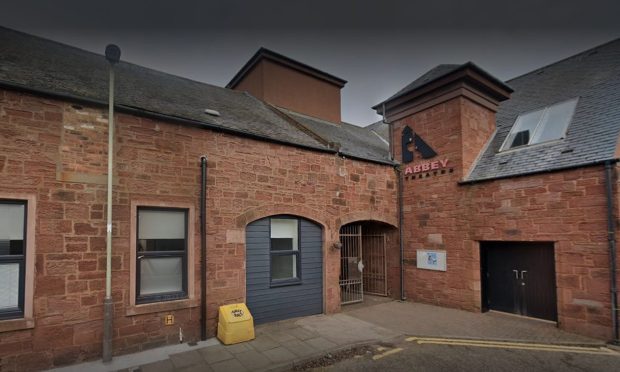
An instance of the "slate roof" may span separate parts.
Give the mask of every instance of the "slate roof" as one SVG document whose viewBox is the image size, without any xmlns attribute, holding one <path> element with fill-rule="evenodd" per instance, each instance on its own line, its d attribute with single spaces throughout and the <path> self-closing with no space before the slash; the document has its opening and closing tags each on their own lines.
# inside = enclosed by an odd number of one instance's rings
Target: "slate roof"
<svg viewBox="0 0 620 372">
<path fill-rule="evenodd" d="M 372 131 L 376 133 L 380 136 L 386 141 L 389 141 L 389 125 L 383 122 L 383 120 L 381 120 L 364 127 L 367 129 Z"/>
<path fill-rule="evenodd" d="M 383 101 L 385 102 L 390 101 L 416 89 L 417 89 L 450 73 L 458 69 L 462 65 L 458 64 L 440 64 L 427 72 L 400 90 L 393 95 Z M 380 106 L 377 105 L 373 107 Z"/>
<path fill-rule="evenodd" d="M 462 64 L 445 64 L 439 65 L 430 70 L 426 73 L 406 86 L 390 97 L 378 104 L 371 107 L 381 113 L 383 104 L 387 104 L 392 101 L 413 91 L 421 88 L 448 75 L 462 70 L 471 69 L 475 71 L 509 92 L 512 92 L 512 88 L 472 62 L 467 62 Z"/>
<path fill-rule="evenodd" d="M 116 109 L 147 114 L 156 114 L 172 119 L 178 119 L 209 128 L 325 151 L 334 152 L 325 142 L 302 130 L 274 108 L 248 94 L 191 80 L 121 61 L 116 67 Z M 66 98 L 78 99 L 107 104 L 108 64 L 103 56 L 59 43 L 0 27 L 0 85 L 50 94 Z M 344 132 L 352 137 L 343 148 L 360 158 L 377 161 L 381 159 L 373 133 L 362 134 L 365 129 L 343 124 L 344 130 L 323 130 L 329 141 L 340 141 Z M 204 109 L 216 110 L 222 115 L 218 117 L 205 114 Z M 316 124 L 316 128 L 324 129 L 325 125 Z M 387 153 L 382 160 L 387 161 Z"/>
<path fill-rule="evenodd" d="M 389 146 L 387 142 L 376 134 L 366 128 L 343 122 L 338 125 L 334 123 L 281 108 L 279 109 L 294 120 L 326 140 L 337 143 L 340 147 L 339 152 L 346 156 L 355 158 L 366 159 L 387 164 L 394 164 L 389 158 Z"/>
<path fill-rule="evenodd" d="M 472 181 L 498 178 L 586 165 L 616 158 L 615 152 L 620 130 L 620 38 L 606 44 L 602 45 L 513 79 L 507 82 L 514 90 L 511 98 L 501 103 L 496 116 L 497 129 L 495 134 L 479 157 L 467 180 Z M 574 115 L 564 139 L 498 152 L 501 146 L 519 114 L 534 110 L 575 97 L 579 99 Z"/>
</svg>

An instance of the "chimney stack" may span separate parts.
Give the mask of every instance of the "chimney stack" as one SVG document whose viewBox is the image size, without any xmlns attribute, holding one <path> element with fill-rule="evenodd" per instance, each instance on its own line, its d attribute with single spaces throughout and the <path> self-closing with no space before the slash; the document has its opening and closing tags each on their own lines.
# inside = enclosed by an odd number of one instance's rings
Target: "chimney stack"
<svg viewBox="0 0 620 372">
<path fill-rule="evenodd" d="M 337 124 L 341 124 L 341 99 L 340 90 L 345 85 L 346 81 L 262 47 L 243 67 L 235 76 L 226 87 L 232 89 L 248 92 L 254 96 L 272 105 L 331 122 Z"/>
</svg>

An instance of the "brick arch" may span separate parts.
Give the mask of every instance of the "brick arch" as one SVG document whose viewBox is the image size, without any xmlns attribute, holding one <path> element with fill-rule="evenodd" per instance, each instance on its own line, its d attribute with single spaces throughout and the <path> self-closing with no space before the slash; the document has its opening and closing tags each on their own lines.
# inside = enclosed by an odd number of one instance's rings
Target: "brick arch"
<svg viewBox="0 0 620 372">
<path fill-rule="evenodd" d="M 329 229 L 329 224 L 324 219 L 325 213 L 307 207 L 303 205 L 281 204 L 271 204 L 257 207 L 249 210 L 236 217 L 235 221 L 237 228 L 245 228 L 249 223 L 269 216 L 286 214 L 301 217 L 312 221 L 320 225 L 324 230 Z"/>
<path fill-rule="evenodd" d="M 362 221 L 376 221 L 384 223 L 394 228 L 398 229 L 398 221 L 397 216 L 393 216 L 390 214 L 383 213 L 375 211 L 359 211 L 355 212 L 352 212 L 341 217 L 336 220 L 339 228 L 345 225 L 353 222 Z"/>
</svg>

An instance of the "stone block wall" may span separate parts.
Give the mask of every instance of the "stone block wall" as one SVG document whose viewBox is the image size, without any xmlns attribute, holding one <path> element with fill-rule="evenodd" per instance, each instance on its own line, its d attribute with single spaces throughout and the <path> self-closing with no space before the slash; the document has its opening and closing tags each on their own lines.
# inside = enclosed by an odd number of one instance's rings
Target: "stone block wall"
<svg viewBox="0 0 620 372">
<path fill-rule="evenodd" d="M 339 311 L 339 251 L 332 248 L 341 225 L 360 220 L 377 220 L 397 226 L 396 177 L 391 167 L 273 143 L 244 138 L 196 127 L 138 117 L 120 113 L 116 120 L 115 171 L 113 204 L 113 250 L 114 354 L 121 354 L 179 342 L 179 328 L 187 341 L 199 338 L 200 316 L 199 234 L 200 156 L 208 155 L 207 222 L 207 290 L 208 334 L 214 336 L 218 305 L 245 301 L 245 226 L 251 221 L 273 214 L 292 214 L 311 219 L 322 225 L 324 234 L 325 313 Z M 0 320 L 0 370 L 38 370 L 100 357 L 105 279 L 105 262 L 107 143 L 107 109 L 61 101 L 13 91 L 0 90 L 0 196 L 15 193 L 34 195 L 37 207 L 36 223 L 35 252 L 34 327 Z M 193 251 L 194 289 L 188 300 L 134 307 L 131 296 L 132 271 L 130 245 L 133 207 L 143 202 L 193 206 Z M 175 315 L 175 326 L 163 326 L 164 314 Z"/>
<path fill-rule="evenodd" d="M 612 338 L 609 281 L 609 255 L 607 238 L 606 207 L 603 165 L 469 184 L 460 184 L 469 171 L 473 161 L 491 134 L 492 112 L 464 97 L 457 97 L 397 121 L 394 125 L 395 143 L 399 144 L 402 130 L 407 124 L 430 145 L 438 154 L 436 159 L 448 159 L 447 169 L 405 175 L 404 183 L 405 291 L 410 300 L 473 311 L 481 311 L 480 241 L 551 242 L 554 244 L 559 326 L 563 329 L 606 340 Z M 447 272 L 416 269 L 416 253 L 417 249 L 438 249 L 447 251 Z M 426 161 L 417 154 L 412 165 Z M 394 149 L 399 160 L 400 149 L 398 145 Z"/>
</svg>

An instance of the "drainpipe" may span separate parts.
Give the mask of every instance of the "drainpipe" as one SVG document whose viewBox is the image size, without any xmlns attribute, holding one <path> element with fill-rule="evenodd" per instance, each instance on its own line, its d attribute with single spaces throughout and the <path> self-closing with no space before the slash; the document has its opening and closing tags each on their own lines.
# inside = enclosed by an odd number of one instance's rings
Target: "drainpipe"
<svg viewBox="0 0 620 372">
<path fill-rule="evenodd" d="M 385 112 L 385 104 L 383 104 L 382 107 L 382 122 L 386 124 L 388 124 L 388 128 L 389 134 L 388 133 L 389 139 L 388 137 L 389 153 L 389 160 L 394 160 L 392 144 L 393 143 L 392 139 L 393 129 L 391 123 L 388 122 Z"/>
<path fill-rule="evenodd" d="M 399 265 L 400 277 L 400 298 L 402 302 L 406 300 L 404 285 L 404 248 L 403 225 L 404 216 L 403 211 L 403 182 L 401 169 L 397 166 L 394 167 L 398 180 L 398 202 L 399 224 L 399 243 L 400 255 L 399 259 L 400 263 Z M 382 106 L 382 122 L 388 124 L 389 131 L 389 159 L 394 161 L 393 144 L 393 126 L 387 119 L 385 109 L 385 102 Z"/>
<path fill-rule="evenodd" d="M 207 156 L 205 155 L 201 157 L 201 184 L 200 199 L 201 247 L 200 268 L 201 266 L 201 340 L 206 340 L 207 336 L 207 316 L 206 312 L 207 308 L 206 303 L 206 289 L 207 285 L 206 270 L 207 257 L 206 250 L 206 242 L 207 238 L 206 233 L 206 191 L 207 183 L 206 185 L 207 173 Z"/>
<path fill-rule="evenodd" d="M 406 300 L 404 285 L 404 251 L 403 222 L 404 218 L 403 211 L 403 188 L 402 171 L 397 167 L 395 167 L 398 179 L 398 201 L 399 223 L 399 233 L 400 255 L 400 282 L 401 302 Z"/>
<path fill-rule="evenodd" d="M 616 259 L 617 255 L 616 244 L 616 223 L 614 213 L 612 179 L 612 162 L 608 161 L 605 164 L 605 180 L 607 203 L 607 220 L 609 251 L 610 264 L 611 296 L 612 325 L 613 333 L 613 344 L 619 344 L 620 342 L 618 320 L 617 280 L 616 277 L 617 264 Z"/>
<path fill-rule="evenodd" d="M 112 196 L 113 174 L 113 165 L 114 123 L 114 65 L 118 63 L 120 59 L 120 48 L 115 45 L 111 44 L 106 47 L 105 56 L 109 63 L 109 81 L 108 124 L 108 162 L 107 185 L 107 214 L 106 237 L 106 289 L 104 301 L 104 315 L 102 353 L 103 362 L 110 362 L 112 359 L 112 332 L 113 310 L 113 303 L 111 293 L 111 266 L 112 244 Z"/>
</svg>

